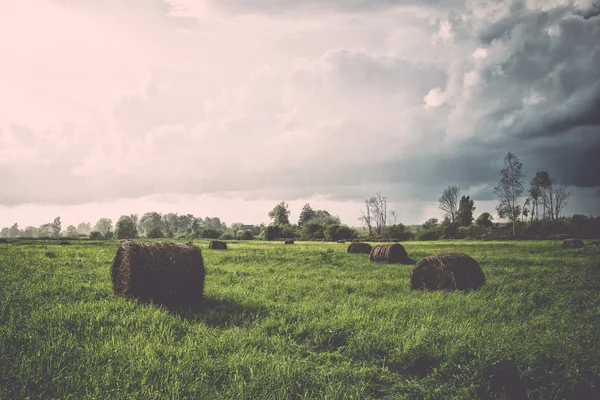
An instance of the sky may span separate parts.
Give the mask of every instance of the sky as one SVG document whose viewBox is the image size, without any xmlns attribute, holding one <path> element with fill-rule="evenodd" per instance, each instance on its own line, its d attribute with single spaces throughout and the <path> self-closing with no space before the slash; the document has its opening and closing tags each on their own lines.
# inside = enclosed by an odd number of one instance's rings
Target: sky
<svg viewBox="0 0 600 400">
<path fill-rule="evenodd" d="M 279 201 L 289 202 L 294 223 L 304 203 L 339 216 L 344 223 L 357 227 L 362 202 L 380 191 L 403 224 L 419 224 L 431 217 L 442 218 L 437 201 L 445 187 L 457 185 L 475 200 L 476 216 L 485 211 L 495 214 L 496 197 L 493 192 L 507 151 L 521 159 L 528 181 L 543 168 L 574 193 L 564 212 L 600 215 L 600 4 L 589 1 L 325 0 L 0 0 L 0 225 L 38 226 L 60 216 L 64 225 L 153 211 L 220 217 L 224 222 L 269 223 L 268 213 Z"/>
</svg>

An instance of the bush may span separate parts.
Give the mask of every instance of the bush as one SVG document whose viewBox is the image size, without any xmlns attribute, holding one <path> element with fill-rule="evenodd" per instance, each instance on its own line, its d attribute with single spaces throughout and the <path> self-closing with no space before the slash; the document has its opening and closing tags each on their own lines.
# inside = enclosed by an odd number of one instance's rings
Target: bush
<svg viewBox="0 0 600 400">
<path fill-rule="evenodd" d="M 226 232 L 222 234 L 221 233 L 220 238 L 222 240 L 233 240 L 234 238 L 233 234 L 228 232 Z"/>
<path fill-rule="evenodd" d="M 146 233 L 147 238 L 164 238 L 165 236 L 162 231 L 158 228 L 155 228 L 157 227 L 151 229 Z"/>
<path fill-rule="evenodd" d="M 441 236 L 441 232 L 436 228 L 437 229 L 424 229 L 417 232 L 416 236 L 416 240 L 423 241 L 428 241 L 439 240 Z"/>
<path fill-rule="evenodd" d="M 334 241 L 343 240 L 347 240 L 355 238 L 357 236 L 357 232 L 353 229 L 343 225 L 333 224 L 335 225 L 330 225 L 325 229 L 326 233 L 326 239 Z"/>
<path fill-rule="evenodd" d="M 253 240 L 254 238 L 253 232 L 249 230 L 245 230 L 243 231 L 239 231 L 238 234 L 238 239 L 243 240 Z"/>
<path fill-rule="evenodd" d="M 216 239 L 220 237 L 222 233 L 223 232 L 215 229 L 207 228 L 208 229 L 203 229 L 200 233 L 200 237 L 205 238 Z"/>
<path fill-rule="evenodd" d="M 109 240 L 113 239 L 114 235 L 112 231 L 108 231 L 104 234 L 104 238 L 108 240 Z"/>
<path fill-rule="evenodd" d="M 89 233 L 89 238 L 93 240 L 99 240 L 104 238 L 104 237 L 101 232 L 97 231 L 93 231 Z"/>
<path fill-rule="evenodd" d="M 393 225 L 386 227 L 385 232 L 385 237 L 393 239 L 400 241 L 406 241 L 412 239 L 414 235 L 402 224 L 396 224 L 398 225 Z"/>
<path fill-rule="evenodd" d="M 312 222 L 308 222 L 302 227 L 301 234 L 301 238 L 304 240 L 321 239 L 325 238 L 324 226 L 318 223 Z"/>
<path fill-rule="evenodd" d="M 270 225 L 265 228 L 263 235 L 264 239 L 269 241 L 274 240 L 280 238 L 282 234 L 282 230 L 280 226 L 278 225 Z"/>
</svg>

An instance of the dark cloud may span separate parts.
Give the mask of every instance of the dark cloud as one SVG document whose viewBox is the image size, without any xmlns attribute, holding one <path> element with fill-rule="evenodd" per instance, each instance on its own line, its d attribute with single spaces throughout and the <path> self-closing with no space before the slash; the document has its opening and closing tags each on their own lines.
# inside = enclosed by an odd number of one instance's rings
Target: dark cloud
<svg viewBox="0 0 600 400">
<path fill-rule="evenodd" d="M 363 12 L 374 11 L 401 6 L 423 6 L 449 9 L 461 5 L 464 1 L 452 0 L 347 0 L 308 0 L 304 1 L 290 0 L 213 0 L 215 5 L 236 13 L 254 13 L 277 14 L 285 14 L 302 11 L 332 11 L 355 12 Z"/>
</svg>

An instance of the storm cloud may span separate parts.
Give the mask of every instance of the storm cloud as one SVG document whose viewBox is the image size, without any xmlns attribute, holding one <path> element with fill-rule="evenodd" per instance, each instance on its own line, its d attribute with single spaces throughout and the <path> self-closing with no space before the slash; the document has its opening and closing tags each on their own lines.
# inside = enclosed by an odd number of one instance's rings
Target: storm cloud
<svg viewBox="0 0 600 400">
<path fill-rule="evenodd" d="M 358 205 L 380 189 L 396 204 L 434 203 L 447 185 L 458 185 L 478 201 L 490 201 L 507 151 L 521 158 L 530 180 L 538 169 L 547 169 L 559 180 L 589 197 L 600 193 L 600 11 L 590 2 L 497 1 L 490 4 L 472 1 L 356 0 L 351 1 L 199 0 L 158 0 L 150 2 L 72 2 L 47 0 L 14 2 L 0 14 L 0 89 L 0 207 L 33 204 L 72 205 L 165 195 L 182 196 L 198 195 L 270 201 L 310 199 L 315 196 Z M 600 209 L 594 202 L 578 201 L 587 208 L 574 211 L 598 214 Z"/>
</svg>

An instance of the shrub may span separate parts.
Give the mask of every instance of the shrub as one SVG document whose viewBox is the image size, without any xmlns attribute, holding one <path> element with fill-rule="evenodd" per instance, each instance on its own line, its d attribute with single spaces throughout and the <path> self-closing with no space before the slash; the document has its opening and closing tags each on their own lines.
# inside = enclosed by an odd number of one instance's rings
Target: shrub
<svg viewBox="0 0 600 400">
<path fill-rule="evenodd" d="M 203 238 L 217 239 L 218 238 L 221 236 L 222 232 L 218 230 L 210 228 L 205 228 L 207 229 L 203 229 L 200 233 L 200 236 Z"/>
<path fill-rule="evenodd" d="M 165 237 L 164 233 L 159 229 L 161 228 L 153 227 L 146 233 L 147 238 L 163 238 Z"/>
<path fill-rule="evenodd" d="M 233 240 L 234 238 L 233 234 L 228 232 L 224 232 L 226 233 L 221 234 L 219 238 L 222 240 Z"/>
<path fill-rule="evenodd" d="M 104 234 L 104 238 L 108 240 L 114 239 L 113 238 L 114 235 L 112 231 L 108 231 Z"/>
<path fill-rule="evenodd" d="M 254 238 L 254 236 L 251 230 L 244 230 L 238 232 L 238 239 L 243 240 L 253 240 Z"/>
<path fill-rule="evenodd" d="M 89 233 L 89 238 L 93 240 L 99 240 L 104 238 L 104 237 L 101 232 L 97 231 L 93 231 Z"/>
</svg>

